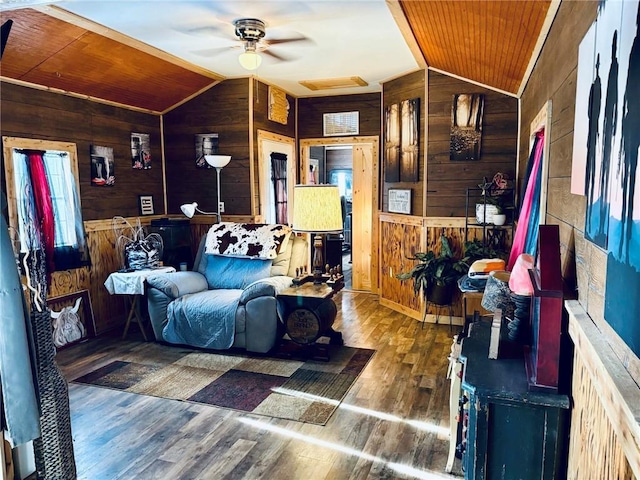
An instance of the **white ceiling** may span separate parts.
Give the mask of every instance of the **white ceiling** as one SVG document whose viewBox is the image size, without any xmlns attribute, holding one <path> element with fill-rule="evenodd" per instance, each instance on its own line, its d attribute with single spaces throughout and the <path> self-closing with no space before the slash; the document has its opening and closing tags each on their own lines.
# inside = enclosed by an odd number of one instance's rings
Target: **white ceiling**
<svg viewBox="0 0 640 480">
<path fill-rule="evenodd" d="M 418 67 L 384 0 L 358 0 L 352 1 L 316 0 L 308 2 L 278 1 L 193 1 L 69 0 L 56 2 L 56 6 L 226 77 L 246 76 L 251 73 L 298 96 L 311 96 L 376 92 L 381 90 L 380 82 L 414 70 Z M 309 41 L 282 44 L 269 47 L 274 53 L 289 59 L 281 62 L 264 54 L 262 65 L 252 73 L 239 66 L 237 58 L 242 51 L 241 43 L 234 34 L 233 20 L 245 17 L 259 18 L 266 23 L 266 40 L 305 36 Z M 368 86 L 314 92 L 299 84 L 300 80 L 315 80 L 359 76 L 367 82 Z"/>
</svg>

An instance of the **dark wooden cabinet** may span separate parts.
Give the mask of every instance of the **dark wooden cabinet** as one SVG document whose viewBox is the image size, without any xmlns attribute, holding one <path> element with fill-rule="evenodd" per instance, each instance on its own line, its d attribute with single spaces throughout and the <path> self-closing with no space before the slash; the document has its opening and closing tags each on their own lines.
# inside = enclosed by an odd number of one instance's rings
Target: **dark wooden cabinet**
<svg viewBox="0 0 640 480">
<path fill-rule="evenodd" d="M 192 269 L 193 260 L 191 251 L 190 228 L 190 221 L 187 219 L 173 219 L 163 218 L 151 221 L 149 232 L 159 234 L 163 240 L 163 263 L 168 266 L 172 266 L 178 270 L 180 269 L 180 263 L 186 263 L 188 269 Z"/>
<path fill-rule="evenodd" d="M 566 477 L 566 452 L 568 431 L 569 401 L 568 396 L 553 393 L 529 392 L 523 352 L 517 348 L 506 358 L 490 360 L 488 355 L 491 324 L 487 321 L 480 321 L 472 324 L 469 336 L 463 340 L 461 359 L 464 373 L 461 392 L 468 398 L 465 404 L 466 441 L 462 458 L 465 479 L 481 480 L 498 479 L 502 480 L 561 479 Z"/>
</svg>

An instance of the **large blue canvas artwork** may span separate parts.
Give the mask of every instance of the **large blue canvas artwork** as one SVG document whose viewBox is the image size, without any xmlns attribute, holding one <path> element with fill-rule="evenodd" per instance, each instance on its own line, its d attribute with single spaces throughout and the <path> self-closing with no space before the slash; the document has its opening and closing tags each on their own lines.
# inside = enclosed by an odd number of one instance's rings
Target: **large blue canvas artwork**
<svg viewBox="0 0 640 480">
<path fill-rule="evenodd" d="M 576 118 L 574 128 L 574 150 L 572 176 L 572 193 L 586 195 L 585 238 L 608 251 L 604 317 L 635 354 L 640 356 L 640 185 L 637 174 L 638 157 L 640 146 L 640 7 L 638 0 L 624 2 L 604 1 L 600 3 L 597 19 L 585 36 L 580 46 L 576 100 Z"/>
</svg>

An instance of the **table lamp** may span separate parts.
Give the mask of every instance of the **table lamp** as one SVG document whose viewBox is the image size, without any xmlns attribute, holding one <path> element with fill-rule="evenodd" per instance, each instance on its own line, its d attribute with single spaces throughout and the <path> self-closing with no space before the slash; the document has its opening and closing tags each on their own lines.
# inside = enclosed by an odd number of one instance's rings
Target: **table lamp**
<svg viewBox="0 0 640 480">
<path fill-rule="evenodd" d="M 313 278 L 316 285 L 322 283 L 323 263 L 322 251 L 323 247 L 323 235 L 330 233 L 339 233 L 343 230 L 342 211 L 338 186 L 334 185 L 295 185 L 294 190 L 293 215 L 293 230 L 298 232 L 314 234 Z"/>
<path fill-rule="evenodd" d="M 231 159 L 231 155 L 203 155 L 207 164 L 216 169 L 217 189 L 217 212 L 206 212 L 197 208 L 199 205 L 195 202 L 188 204 L 183 204 L 180 208 L 184 215 L 191 219 L 196 212 L 208 215 L 217 215 L 217 220 L 219 224 L 221 221 L 221 214 L 222 210 L 221 206 L 220 183 L 220 170 L 228 164 Z"/>
</svg>

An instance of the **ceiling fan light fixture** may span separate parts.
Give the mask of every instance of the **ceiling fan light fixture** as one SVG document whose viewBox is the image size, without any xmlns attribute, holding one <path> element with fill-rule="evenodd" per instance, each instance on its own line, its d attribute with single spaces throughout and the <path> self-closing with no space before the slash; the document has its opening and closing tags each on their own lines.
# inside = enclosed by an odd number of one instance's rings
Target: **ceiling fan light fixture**
<svg viewBox="0 0 640 480">
<path fill-rule="evenodd" d="M 239 55 L 238 59 L 241 66 L 247 70 L 254 70 L 260 66 L 262 59 L 260 55 L 254 51 L 248 50 Z"/>
</svg>

